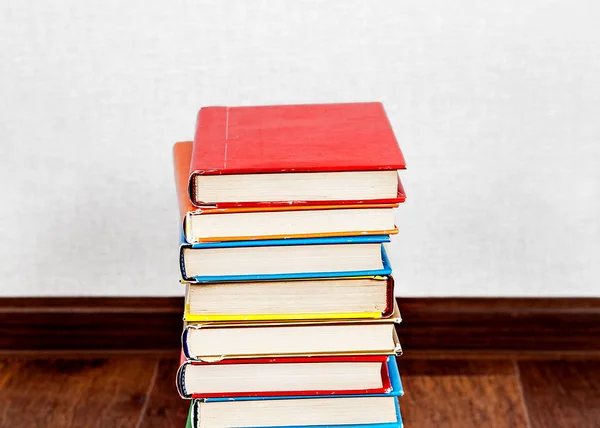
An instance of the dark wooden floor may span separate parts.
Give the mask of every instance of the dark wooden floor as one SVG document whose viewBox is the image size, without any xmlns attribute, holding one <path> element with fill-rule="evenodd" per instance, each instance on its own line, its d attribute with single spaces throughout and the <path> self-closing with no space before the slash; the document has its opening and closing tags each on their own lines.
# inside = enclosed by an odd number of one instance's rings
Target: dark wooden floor
<svg viewBox="0 0 600 428">
<path fill-rule="evenodd" d="M 600 427 L 600 360 L 569 360 L 547 361 L 504 359 L 417 359 L 399 358 L 406 395 L 400 400 L 406 428 L 448 427 L 467 428 L 473 427 L 584 428 Z M 115 356 L 104 358 L 58 359 L 34 359 L 18 356 L 0 360 L 0 427 L 180 427 L 184 427 L 188 402 L 180 399 L 175 390 L 174 379 L 178 359 L 147 356 Z"/>
</svg>

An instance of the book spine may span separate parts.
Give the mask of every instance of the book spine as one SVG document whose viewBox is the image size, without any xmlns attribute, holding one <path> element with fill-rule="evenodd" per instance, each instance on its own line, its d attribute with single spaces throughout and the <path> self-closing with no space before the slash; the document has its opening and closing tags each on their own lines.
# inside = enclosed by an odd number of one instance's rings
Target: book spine
<svg viewBox="0 0 600 428">
<path fill-rule="evenodd" d="M 177 372 L 176 379 L 176 387 L 179 394 L 183 399 L 189 399 L 193 396 L 188 393 L 185 387 L 185 374 L 186 368 L 189 363 L 185 362 L 181 364 Z"/>
<path fill-rule="evenodd" d="M 182 351 L 186 359 L 192 359 L 191 355 L 190 354 L 188 344 L 189 330 L 189 326 L 186 326 L 183 331 L 182 334 L 181 340 L 182 346 Z"/>
<path fill-rule="evenodd" d="M 182 244 L 181 246 L 180 244 L 179 257 L 180 273 L 183 281 L 192 282 L 192 283 L 197 282 L 194 278 L 191 278 L 187 277 L 185 268 L 184 251 L 185 248 L 191 248 L 191 246 L 190 245 Z"/>
</svg>

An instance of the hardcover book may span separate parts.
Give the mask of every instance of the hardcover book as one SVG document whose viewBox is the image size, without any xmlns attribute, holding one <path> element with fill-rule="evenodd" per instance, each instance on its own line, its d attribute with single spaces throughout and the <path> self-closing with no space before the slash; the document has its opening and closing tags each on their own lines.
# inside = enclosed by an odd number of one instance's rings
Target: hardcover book
<svg viewBox="0 0 600 428">
<path fill-rule="evenodd" d="M 393 208 L 398 204 L 327 205 L 323 206 L 303 206 L 299 205 L 232 208 L 197 208 L 191 203 L 187 192 L 189 168 L 192 150 L 192 142 L 175 143 L 173 150 L 176 185 L 186 243 L 265 239 L 303 238 L 337 236 L 378 235 L 394 234 L 398 232 L 394 222 Z"/>
<path fill-rule="evenodd" d="M 343 104 L 298 105 L 246 107 L 204 107 L 198 113 L 188 185 L 191 203 L 198 206 L 209 205 L 218 207 L 292 205 L 315 205 L 377 203 L 398 203 L 405 199 L 399 183 L 397 170 L 405 168 L 405 161 L 387 116 L 381 103 L 347 103 Z"/>
<path fill-rule="evenodd" d="M 187 244 L 183 237 L 180 249 L 180 265 L 181 275 L 184 281 L 195 282 L 280 280 L 304 278 L 331 278 L 361 276 L 386 276 L 392 273 L 383 243 L 389 242 L 389 236 L 385 235 L 368 236 L 246 241 L 216 242 L 193 244 Z"/>
<path fill-rule="evenodd" d="M 363 428 L 402 428 L 402 420 L 397 398 L 404 394 L 395 358 L 388 357 L 388 370 L 391 389 L 382 394 L 359 395 L 274 396 L 238 397 L 228 397 L 197 399 L 192 400 L 188 420 L 188 426 L 196 428 L 239 427 L 317 427 L 321 428 L 332 427 Z"/>
<path fill-rule="evenodd" d="M 185 428 L 229 428 L 233 427 L 310 428 L 402 428 L 403 424 L 398 401 L 396 397 L 378 397 L 372 396 L 366 396 L 323 398 L 315 397 L 300 399 L 289 399 L 262 401 L 203 402 L 199 400 L 192 400 Z"/>
<path fill-rule="evenodd" d="M 394 292 L 394 281 L 392 276 L 377 276 L 371 277 L 320 278 L 312 279 L 295 279 L 275 281 L 251 281 L 196 283 L 186 283 L 186 290 L 184 320 L 190 322 L 235 322 L 277 320 L 320 320 L 333 318 L 342 319 L 364 318 L 371 319 L 385 318 L 392 315 L 395 303 Z"/>
<path fill-rule="evenodd" d="M 304 357 L 290 358 L 286 357 L 245 359 L 224 359 L 213 362 L 193 361 L 187 360 L 182 352 L 182 362 L 177 375 L 177 385 L 180 395 L 184 398 L 290 396 L 381 394 L 392 392 L 389 367 L 396 358 L 383 355 L 365 356 L 317 357 Z"/>
</svg>

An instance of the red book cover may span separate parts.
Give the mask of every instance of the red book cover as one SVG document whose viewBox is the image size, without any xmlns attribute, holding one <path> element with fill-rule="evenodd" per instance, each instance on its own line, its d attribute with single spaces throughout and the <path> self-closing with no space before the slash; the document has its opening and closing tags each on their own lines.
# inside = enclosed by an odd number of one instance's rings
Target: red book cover
<svg viewBox="0 0 600 428">
<path fill-rule="evenodd" d="M 301 396 L 324 395 L 372 394 L 387 393 L 391 390 L 391 384 L 387 364 L 387 355 L 366 356 L 315 357 L 283 357 L 248 359 L 226 359 L 215 362 L 192 361 L 186 360 L 182 352 L 181 361 L 181 365 L 177 374 L 177 387 L 181 397 L 187 398 L 243 397 L 256 396 Z M 304 391 L 268 391 L 250 392 L 236 391 L 213 393 L 207 392 L 199 394 L 186 391 L 185 386 L 185 370 L 188 365 L 200 365 L 217 364 L 224 365 L 257 364 L 300 363 L 333 363 L 336 362 L 354 363 L 365 362 L 381 362 L 382 387 L 369 389 L 351 390 L 326 390 Z"/>
<path fill-rule="evenodd" d="M 298 172 L 341 172 L 397 170 L 406 168 L 404 158 L 384 109 L 381 103 L 348 103 L 342 104 L 296 105 L 248 107 L 203 107 L 198 114 L 190 171 L 189 188 L 192 197 L 195 175 L 217 175 Z M 395 203 L 404 201 L 404 194 L 400 184 L 397 198 L 374 201 L 369 203 Z M 332 203 L 360 203 L 364 201 L 332 201 Z M 232 206 L 243 206 L 244 204 L 228 203 Z M 312 201 L 304 201 L 306 205 Z"/>
</svg>

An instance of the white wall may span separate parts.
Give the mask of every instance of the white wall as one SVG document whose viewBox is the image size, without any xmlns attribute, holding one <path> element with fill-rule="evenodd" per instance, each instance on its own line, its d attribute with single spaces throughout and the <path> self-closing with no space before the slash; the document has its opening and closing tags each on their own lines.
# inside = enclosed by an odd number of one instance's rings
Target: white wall
<svg viewBox="0 0 600 428">
<path fill-rule="evenodd" d="M 600 9 L 596 1 L 437 1 L 203 1 L 87 1 L 8 0 L 0 4 L 0 295 L 180 295 L 176 254 L 178 227 L 170 158 L 172 142 L 192 138 L 196 109 L 207 104 L 234 105 L 383 100 L 410 166 L 403 177 L 409 200 L 396 214 L 401 233 L 392 248 L 400 295 L 421 296 L 439 295 L 476 296 L 533 295 L 600 296 L 599 174 L 600 148 Z"/>
</svg>

